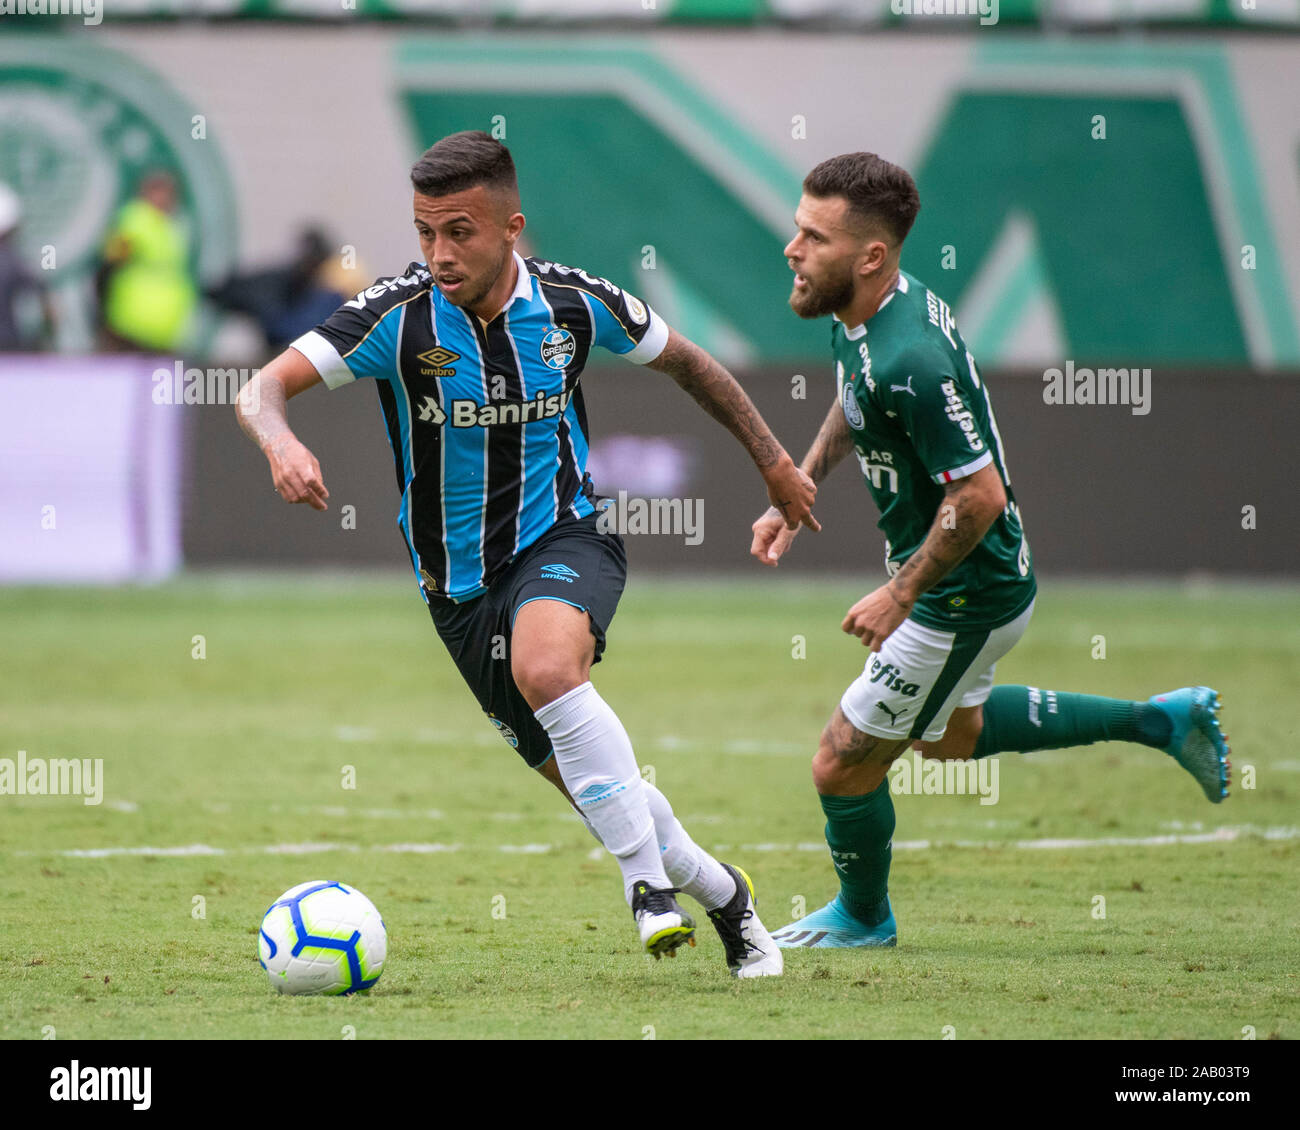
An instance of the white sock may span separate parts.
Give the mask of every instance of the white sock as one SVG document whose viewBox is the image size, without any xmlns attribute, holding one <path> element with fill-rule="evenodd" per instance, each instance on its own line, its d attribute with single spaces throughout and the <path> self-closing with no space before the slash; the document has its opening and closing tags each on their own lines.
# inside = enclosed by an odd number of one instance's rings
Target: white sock
<svg viewBox="0 0 1300 1130">
<path fill-rule="evenodd" d="M 621 869 L 628 903 L 635 883 L 642 880 L 655 889 L 671 886 L 662 862 L 648 800 L 628 735 L 614 711 L 603 700 L 589 681 L 535 711 L 535 716 L 550 736 L 558 770 L 567 790 L 603 845 L 614 855 Z"/>
<path fill-rule="evenodd" d="M 736 893 L 735 881 L 722 865 L 693 841 L 675 816 L 669 802 L 662 792 L 648 782 L 643 786 L 647 796 L 665 871 L 672 884 L 701 903 L 706 910 L 717 909 L 730 901 Z"/>
</svg>

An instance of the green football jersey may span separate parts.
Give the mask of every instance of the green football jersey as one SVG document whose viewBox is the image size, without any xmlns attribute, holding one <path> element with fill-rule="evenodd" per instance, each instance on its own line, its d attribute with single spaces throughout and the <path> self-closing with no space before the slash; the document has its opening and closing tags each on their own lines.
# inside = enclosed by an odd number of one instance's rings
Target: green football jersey
<svg viewBox="0 0 1300 1130">
<path fill-rule="evenodd" d="M 1011 620 L 1026 608 L 1037 592 L 1030 554 L 1008 477 L 1002 445 L 988 395 L 973 358 L 958 333 L 948 305 L 914 277 L 901 271 L 897 286 L 867 323 L 850 329 L 835 319 L 831 333 L 840 401 L 866 483 L 882 515 L 877 525 L 886 536 L 886 568 L 891 577 L 924 542 L 945 498 L 944 485 L 993 464 L 1004 482 L 1008 504 L 981 541 L 955 569 L 916 601 L 911 618 L 926 626 L 946 631 L 992 628 Z"/>
</svg>

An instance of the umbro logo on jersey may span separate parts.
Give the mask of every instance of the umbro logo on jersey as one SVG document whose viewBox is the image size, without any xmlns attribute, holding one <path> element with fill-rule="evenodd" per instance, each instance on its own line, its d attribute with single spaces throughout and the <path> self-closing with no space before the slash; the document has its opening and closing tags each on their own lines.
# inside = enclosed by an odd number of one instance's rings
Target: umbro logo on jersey
<svg viewBox="0 0 1300 1130">
<path fill-rule="evenodd" d="M 417 355 L 417 360 L 425 363 L 429 368 L 421 367 L 420 371 L 421 375 L 443 378 L 455 375 L 455 370 L 449 367 L 452 362 L 460 359 L 460 355 L 441 346 Z"/>
<path fill-rule="evenodd" d="M 564 564 L 556 564 L 543 566 L 541 570 L 541 578 L 546 579 L 557 580 L 572 584 L 575 579 L 580 579 L 580 574 Z"/>
</svg>

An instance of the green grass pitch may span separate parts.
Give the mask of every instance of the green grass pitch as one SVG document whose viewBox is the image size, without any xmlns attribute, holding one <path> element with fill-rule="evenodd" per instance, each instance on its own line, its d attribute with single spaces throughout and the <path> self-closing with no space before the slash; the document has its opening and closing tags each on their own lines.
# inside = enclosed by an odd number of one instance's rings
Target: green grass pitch
<svg viewBox="0 0 1300 1130">
<path fill-rule="evenodd" d="M 547 783 L 526 770 L 481 715 L 439 644 L 406 579 L 280 579 L 196 576 L 157 589 L 0 591 L 0 758 L 103 758 L 104 803 L 89 807 L 76 797 L 0 796 L 0 1034 L 7 1038 L 291 1038 L 590 1038 L 1241 1038 L 1297 1035 L 1297 797 L 1300 793 L 1295 684 L 1300 665 L 1300 590 L 1044 584 L 1028 636 L 999 667 L 998 681 L 1136 697 L 1199 681 L 1219 688 L 1233 748 L 1233 796 L 1215 807 L 1171 760 L 1155 751 L 1120 744 L 1000 758 L 997 804 L 969 796 L 900 795 L 891 889 L 901 934 L 895 951 L 788 951 L 786 977 L 738 984 L 726 975 L 720 943 L 702 916 L 698 947 L 659 964 L 639 954 L 616 871 Z M 764 920 L 773 929 L 835 891 L 807 765 L 821 725 L 864 659 L 862 646 L 837 630 L 845 608 L 869 586 L 777 576 L 751 582 L 673 584 L 634 576 L 594 679 L 694 837 L 754 876 Z M 379 905 L 391 935 L 388 968 L 369 995 L 339 999 L 277 998 L 256 962 L 256 930 L 265 907 L 288 886 L 316 877 L 354 883 Z"/>
</svg>

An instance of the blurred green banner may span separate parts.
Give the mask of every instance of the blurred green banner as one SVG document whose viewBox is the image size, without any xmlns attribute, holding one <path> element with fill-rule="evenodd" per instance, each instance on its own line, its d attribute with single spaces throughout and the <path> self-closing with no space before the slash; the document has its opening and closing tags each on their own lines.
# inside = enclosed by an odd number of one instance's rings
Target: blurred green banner
<svg viewBox="0 0 1300 1130">
<path fill-rule="evenodd" d="M 1300 0 L 0 0 L 0 15 L 45 19 L 49 14 L 88 15 L 94 23 L 124 19 L 187 18 L 261 18 L 342 21 L 361 19 L 433 19 L 480 26 L 518 22 L 705 22 L 725 24 L 799 24 L 865 27 L 898 25 L 946 28 L 1000 24 L 1041 24 L 1045 27 L 1099 27 L 1140 24 L 1183 26 L 1300 27 Z"/>
</svg>

